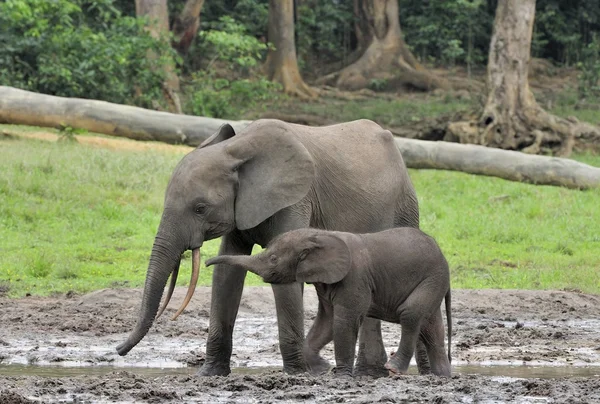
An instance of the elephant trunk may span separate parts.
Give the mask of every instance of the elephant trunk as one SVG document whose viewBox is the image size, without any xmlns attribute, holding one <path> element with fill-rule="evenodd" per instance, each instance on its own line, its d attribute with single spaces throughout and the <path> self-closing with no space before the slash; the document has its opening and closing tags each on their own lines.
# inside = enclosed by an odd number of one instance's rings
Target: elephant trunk
<svg viewBox="0 0 600 404">
<path fill-rule="evenodd" d="M 232 266 L 237 266 L 242 268 L 262 277 L 264 273 L 265 266 L 261 264 L 260 258 L 260 254 L 258 255 L 249 256 L 247 255 L 225 255 L 217 256 L 206 261 L 206 267 L 213 265 L 220 264 L 224 264 Z"/>
<path fill-rule="evenodd" d="M 176 274 L 179 268 L 182 253 L 184 248 L 175 247 L 168 241 L 174 239 L 169 237 L 162 237 L 159 232 L 155 239 L 149 263 L 147 275 L 145 283 L 140 312 L 136 326 L 129 336 L 126 341 L 119 345 L 116 349 L 119 355 L 124 356 L 135 346 L 136 346 L 147 333 L 153 322 L 158 311 L 161 298 L 170 273 Z"/>
</svg>

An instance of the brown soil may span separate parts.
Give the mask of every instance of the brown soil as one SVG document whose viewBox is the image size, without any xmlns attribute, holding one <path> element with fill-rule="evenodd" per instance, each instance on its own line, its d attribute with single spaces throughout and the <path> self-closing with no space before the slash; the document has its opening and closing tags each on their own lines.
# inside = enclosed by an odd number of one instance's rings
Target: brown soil
<svg viewBox="0 0 600 404">
<path fill-rule="evenodd" d="M 129 139 L 119 138 L 107 138 L 98 136 L 86 135 L 75 135 L 75 137 L 80 144 L 96 147 L 104 148 L 112 150 L 153 150 L 179 152 L 188 152 L 192 150 L 191 146 L 179 145 L 173 145 L 157 142 L 137 141 Z M 61 137 L 53 133 L 43 131 L 35 132 L 4 131 L 12 136 L 49 141 L 56 141 Z"/>
<path fill-rule="evenodd" d="M 195 375 L 196 367 L 202 363 L 207 333 L 210 289 L 200 287 L 185 313 L 176 321 L 169 320 L 173 307 L 155 324 L 146 338 L 125 357 L 119 357 L 114 349 L 134 325 L 141 294 L 140 289 L 107 289 L 80 296 L 67 296 L 44 298 L 0 299 L 0 403 L 43 402 L 286 402 L 402 402 L 406 401 L 439 402 L 599 402 L 600 391 L 600 296 L 563 291 L 458 290 L 453 292 L 453 357 L 454 375 L 451 379 L 411 375 L 396 379 L 337 379 L 330 375 L 319 377 L 286 375 L 282 373 L 272 292 L 269 287 L 250 287 L 245 290 L 234 335 L 233 375 L 199 380 Z M 384 323 L 384 340 L 388 351 L 394 351 L 399 337 L 399 325 Z M 316 298 L 313 287 L 307 285 L 305 295 L 307 328 L 315 314 Z M 177 288 L 171 305 L 176 308 L 186 290 Z M 332 346 L 328 346 L 323 355 L 333 362 Z"/>
</svg>

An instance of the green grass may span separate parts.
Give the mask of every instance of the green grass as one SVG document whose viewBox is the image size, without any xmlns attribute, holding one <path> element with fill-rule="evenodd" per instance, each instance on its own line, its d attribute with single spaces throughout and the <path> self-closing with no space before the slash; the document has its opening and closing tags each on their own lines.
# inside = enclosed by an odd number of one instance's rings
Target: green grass
<svg viewBox="0 0 600 404">
<path fill-rule="evenodd" d="M 451 268 L 453 288 L 573 289 L 600 294 L 600 189 L 580 191 L 548 186 L 536 186 L 454 172 L 410 170 L 420 201 L 422 229 L 435 237 L 445 253 Z M 584 159 L 600 167 L 600 158 L 587 155 Z"/>
<path fill-rule="evenodd" d="M 556 95 L 556 100 L 549 112 L 550 112 L 564 118 L 571 116 L 575 116 L 578 120 L 596 125 L 600 125 L 600 98 L 596 97 L 591 97 L 583 103 L 581 103 L 581 99 L 576 90 L 571 89 L 566 91 L 561 92 Z"/>
<path fill-rule="evenodd" d="M 246 119 L 256 119 L 266 110 L 272 110 L 293 115 L 298 114 L 304 114 L 313 115 L 339 122 L 349 121 L 359 119 L 369 119 L 387 127 L 400 127 L 406 125 L 410 125 L 422 120 L 428 120 L 461 112 L 469 114 L 480 110 L 485 99 L 475 94 L 461 98 L 451 93 L 440 95 L 423 93 L 404 94 L 401 98 L 391 98 L 389 94 L 365 99 L 345 100 L 323 97 L 316 100 L 300 100 L 289 98 L 281 98 L 269 106 L 262 105 L 246 115 Z M 573 116 L 582 121 L 600 125 L 600 99 L 592 97 L 582 104 L 576 90 L 568 89 L 552 95 L 554 100 L 551 104 L 550 112 L 564 118 Z M 542 108 L 546 108 L 547 102 L 542 94 L 538 94 Z"/>
<path fill-rule="evenodd" d="M 170 152 L 112 151 L 75 144 L 16 139 L 0 141 L 0 240 L 0 284 L 9 285 L 9 296 L 22 296 L 26 294 L 47 295 L 56 292 L 85 292 L 101 288 L 120 286 L 142 287 L 154 235 L 159 223 L 165 189 L 172 170 L 183 154 Z M 188 285 L 191 266 L 190 252 L 184 255 L 178 285 Z M 204 260 L 217 254 L 219 240 L 206 242 L 202 252 Z M 210 284 L 212 271 L 202 270 L 199 284 Z M 250 280 L 259 284 L 259 279 L 253 276 Z"/>
<path fill-rule="evenodd" d="M 106 287 L 138 287 L 143 285 L 149 254 L 162 209 L 164 192 L 171 172 L 184 153 L 160 151 L 113 151 L 65 142 L 61 143 L 21 139 L 0 140 L 0 290 L 9 287 L 8 296 L 45 295 L 70 291 L 85 292 Z M 579 191 L 547 186 L 536 186 L 459 173 L 428 170 L 410 170 L 420 200 L 422 228 L 437 238 L 451 265 L 453 288 L 577 289 L 600 294 L 600 190 Z M 190 255 L 186 252 L 178 285 L 189 283 Z M 203 247 L 203 260 L 217 254 L 219 240 L 212 240 Z M 600 167 L 600 156 L 584 155 L 576 158 Z M 202 267 L 200 285 L 210 285 L 212 272 Z M 262 284 L 259 278 L 250 276 L 247 284 Z"/>
<path fill-rule="evenodd" d="M 281 112 L 293 114 L 305 114 L 314 115 L 334 120 L 338 122 L 350 121 L 358 119 L 369 119 L 375 121 L 381 125 L 391 127 L 396 127 L 422 120 L 461 111 L 471 111 L 475 104 L 473 100 L 460 100 L 449 96 L 439 97 L 423 94 L 414 94 L 407 98 L 395 98 L 391 99 L 380 97 L 349 101 L 329 98 L 321 98 L 315 101 L 307 100 L 297 100 L 293 99 L 286 101 L 280 100 L 273 108 Z M 247 116 L 252 119 L 259 117 L 262 111 L 255 111 Z"/>
</svg>

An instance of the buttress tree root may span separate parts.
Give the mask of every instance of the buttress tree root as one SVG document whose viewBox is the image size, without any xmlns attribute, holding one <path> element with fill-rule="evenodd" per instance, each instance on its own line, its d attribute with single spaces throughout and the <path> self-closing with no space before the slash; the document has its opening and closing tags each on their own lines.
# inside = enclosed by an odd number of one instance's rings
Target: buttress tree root
<svg viewBox="0 0 600 404">
<path fill-rule="evenodd" d="M 451 87 L 447 80 L 428 71 L 420 65 L 403 40 L 399 20 L 398 0 L 354 0 L 354 6 L 357 22 L 355 28 L 358 43 L 357 52 L 362 55 L 354 62 L 340 71 L 321 78 L 317 83 L 332 85 L 344 90 L 356 90 L 368 87 L 372 79 L 384 79 L 388 81 L 389 85 L 397 87 L 402 86 L 427 91 L 437 89 L 447 89 Z"/>
<path fill-rule="evenodd" d="M 531 40 L 535 11 L 535 0 L 498 0 L 493 36 L 491 40 L 487 74 L 488 98 L 482 113 L 477 120 L 451 123 L 448 127 L 449 133 L 462 143 L 470 143 L 537 154 L 541 153 L 567 157 L 571 152 L 576 141 L 583 142 L 589 138 L 600 139 L 600 130 L 592 125 L 581 123 L 574 118 L 564 119 L 548 113 L 538 105 L 530 89 L 528 79 Z"/>
</svg>

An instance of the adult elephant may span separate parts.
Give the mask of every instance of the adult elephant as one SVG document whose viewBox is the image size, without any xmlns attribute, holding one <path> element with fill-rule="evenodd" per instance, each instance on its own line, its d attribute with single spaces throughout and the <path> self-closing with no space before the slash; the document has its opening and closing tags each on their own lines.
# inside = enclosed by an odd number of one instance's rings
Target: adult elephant
<svg viewBox="0 0 600 404">
<path fill-rule="evenodd" d="M 204 241 L 223 236 L 219 254 L 250 254 L 255 243 L 264 247 L 277 235 L 295 229 L 309 227 L 358 233 L 374 232 L 393 227 L 406 226 L 418 227 L 419 218 L 417 198 L 405 165 L 391 134 L 372 121 L 361 120 L 324 127 L 310 127 L 273 120 L 257 120 L 238 133 L 227 124 L 182 159 L 174 171 L 166 191 L 164 209 L 151 254 L 138 321 L 128 339 L 116 348 L 120 355 L 125 355 L 145 336 L 157 314 L 161 297 L 169 275 L 173 273 L 170 289 L 163 307 L 168 302 L 179 267 L 181 254 L 187 249 L 193 249 L 192 280 L 184 304 L 191 298 L 196 282 L 199 263 L 199 249 Z M 225 375 L 230 373 L 233 328 L 239 307 L 246 271 L 220 265 L 214 269 L 209 331 L 205 364 L 199 371 L 199 375 Z M 280 346 L 285 372 L 321 371 L 326 364 L 315 347 L 303 346 L 304 338 L 302 284 L 272 285 L 276 304 Z M 382 340 L 379 320 L 367 319 L 361 328 L 357 373 L 376 374 L 383 370 L 387 359 Z M 424 347 L 417 356 L 427 360 Z"/>
</svg>

